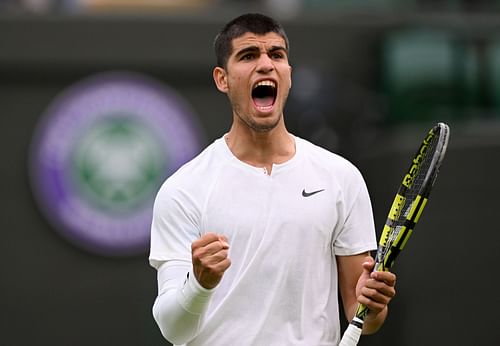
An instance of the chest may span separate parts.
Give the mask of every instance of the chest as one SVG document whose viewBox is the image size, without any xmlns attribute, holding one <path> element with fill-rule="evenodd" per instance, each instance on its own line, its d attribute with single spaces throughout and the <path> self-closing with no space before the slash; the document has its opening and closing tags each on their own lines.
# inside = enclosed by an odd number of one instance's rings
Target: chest
<svg viewBox="0 0 500 346">
<path fill-rule="evenodd" d="M 335 231 L 344 218 L 342 198 L 342 193 L 331 178 L 301 170 L 279 173 L 271 176 L 235 169 L 229 169 L 223 173 L 214 186 L 208 197 L 203 214 L 202 232 L 215 232 L 225 234 L 232 244 L 245 249 L 252 246 L 256 249 L 264 243 L 271 243 L 284 242 L 302 247 L 308 244 L 316 249 L 321 248 L 328 249 L 335 235 Z"/>
</svg>

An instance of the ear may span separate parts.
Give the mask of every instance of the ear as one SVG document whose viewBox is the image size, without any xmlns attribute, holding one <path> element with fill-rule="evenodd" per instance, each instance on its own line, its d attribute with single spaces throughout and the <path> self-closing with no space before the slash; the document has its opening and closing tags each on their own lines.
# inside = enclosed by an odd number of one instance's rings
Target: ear
<svg viewBox="0 0 500 346">
<path fill-rule="evenodd" d="M 213 78 L 218 89 L 220 91 L 224 93 L 227 93 L 228 89 L 227 80 L 227 74 L 225 70 L 223 68 L 219 67 L 215 67 L 213 71 Z"/>
</svg>

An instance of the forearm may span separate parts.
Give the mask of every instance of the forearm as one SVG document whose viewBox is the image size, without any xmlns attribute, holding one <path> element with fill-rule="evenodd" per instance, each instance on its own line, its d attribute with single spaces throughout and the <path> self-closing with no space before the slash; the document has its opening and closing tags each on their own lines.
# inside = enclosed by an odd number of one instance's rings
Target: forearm
<svg viewBox="0 0 500 346">
<path fill-rule="evenodd" d="M 199 331 L 212 291 L 205 289 L 199 285 L 192 274 L 187 279 L 186 274 L 190 266 L 183 264 L 175 264 L 165 263 L 158 271 L 159 294 L 153 306 L 153 316 L 163 335 L 167 340 L 175 344 L 184 344 L 196 336 Z"/>
<path fill-rule="evenodd" d="M 366 317 L 365 317 L 363 325 L 362 334 L 367 335 L 372 334 L 378 331 L 383 324 L 387 316 L 388 310 L 387 305 L 380 313 L 376 314 L 370 311 Z M 358 307 L 358 303 L 354 303 L 356 304 L 351 305 L 346 314 L 348 321 L 351 321 L 354 317 L 356 313 Z"/>
</svg>

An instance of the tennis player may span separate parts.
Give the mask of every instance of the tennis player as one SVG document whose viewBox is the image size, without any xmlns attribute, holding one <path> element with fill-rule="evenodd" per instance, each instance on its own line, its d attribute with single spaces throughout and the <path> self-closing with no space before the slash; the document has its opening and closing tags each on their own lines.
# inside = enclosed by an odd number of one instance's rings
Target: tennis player
<svg viewBox="0 0 500 346">
<path fill-rule="evenodd" d="M 215 42 L 217 65 L 212 72 L 217 89 L 227 95 L 232 108 L 232 125 L 229 131 L 210 145 L 199 155 L 168 178 L 159 191 L 155 203 L 152 225 L 150 263 L 158 272 L 158 295 L 153 306 L 153 315 L 164 337 L 174 345 L 338 345 L 340 335 L 338 292 L 340 292 L 347 320 L 352 319 L 359 301 L 371 309 L 364 325 L 363 333 L 373 333 L 380 327 L 387 315 L 387 305 L 395 293 L 395 275 L 388 272 L 371 272 L 374 262 L 368 252 L 377 248 L 370 200 L 365 183 L 359 171 L 346 160 L 288 132 L 284 120 L 284 108 L 292 83 L 288 39 L 282 26 L 271 18 L 258 14 L 247 14 L 230 21 L 217 36 Z"/>
</svg>

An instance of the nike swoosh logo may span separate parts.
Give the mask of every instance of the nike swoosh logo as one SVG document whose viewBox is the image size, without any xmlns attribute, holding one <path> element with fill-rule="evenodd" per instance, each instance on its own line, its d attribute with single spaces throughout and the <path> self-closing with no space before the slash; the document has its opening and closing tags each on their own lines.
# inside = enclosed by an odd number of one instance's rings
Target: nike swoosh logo
<svg viewBox="0 0 500 346">
<path fill-rule="evenodd" d="M 305 189 L 302 192 L 302 196 L 305 197 L 309 197 L 313 195 L 321 192 L 325 190 L 323 189 L 322 189 L 310 192 L 306 192 Z"/>
</svg>

